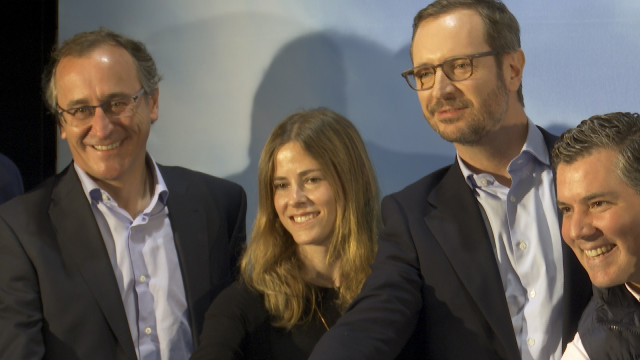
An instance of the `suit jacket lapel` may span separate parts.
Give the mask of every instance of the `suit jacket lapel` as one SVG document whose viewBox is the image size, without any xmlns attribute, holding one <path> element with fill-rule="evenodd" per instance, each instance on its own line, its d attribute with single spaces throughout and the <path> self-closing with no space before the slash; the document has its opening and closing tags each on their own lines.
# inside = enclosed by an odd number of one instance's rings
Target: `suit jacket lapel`
<svg viewBox="0 0 640 360">
<path fill-rule="evenodd" d="M 463 284 L 474 299 L 480 309 L 506 348 L 513 358 L 520 357 L 499 272 L 490 239 L 478 204 L 463 176 L 457 164 L 453 164 L 438 186 L 432 193 L 428 200 L 437 210 L 428 213 L 425 218 L 426 223 L 445 252 Z"/>
<path fill-rule="evenodd" d="M 193 191 L 189 192 L 185 181 L 175 174 L 169 168 L 158 165 L 169 192 L 167 203 L 172 230 L 180 264 L 189 312 L 189 317 L 194 344 L 198 344 L 199 329 L 203 320 L 197 318 L 198 314 L 204 314 L 209 304 L 208 301 L 199 301 L 203 293 L 207 292 L 210 287 L 210 273 L 205 269 L 209 269 L 209 251 L 206 214 L 202 206 L 203 200 L 198 198 L 199 194 L 194 194 Z"/>
<path fill-rule="evenodd" d="M 71 164 L 62 173 L 52 192 L 52 199 L 49 211 L 53 227 L 60 246 L 60 251 L 63 257 L 72 259 L 90 291 L 92 292 L 114 334 L 127 352 L 135 357 L 135 351 L 120 293 L 106 249 L 98 226 L 79 179 Z"/>
</svg>

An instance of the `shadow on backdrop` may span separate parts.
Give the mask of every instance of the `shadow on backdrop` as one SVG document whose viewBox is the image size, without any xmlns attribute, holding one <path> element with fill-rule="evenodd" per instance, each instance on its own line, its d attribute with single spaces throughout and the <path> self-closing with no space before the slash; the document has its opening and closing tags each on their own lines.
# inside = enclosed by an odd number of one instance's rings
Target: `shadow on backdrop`
<svg viewBox="0 0 640 360">
<path fill-rule="evenodd" d="M 250 233 L 257 207 L 257 167 L 261 150 L 274 127 L 291 113 L 320 106 L 327 107 L 344 115 L 352 121 L 362 134 L 377 174 L 383 195 L 400 189 L 431 171 L 448 163 L 453 159 L 453 155 L 431 155 L 414 152 L 399 152 L 390 150 L 374 142 L 368 141 L 369 135 L 384 139 L 398 137 L 394 130 L 405 116 L 400 110 L 408 108 L 420 111 L 417 98 L 404 88 L 398 71 L 390 70 L 388 64 L 394 61 L 393 55 L 356 38 L 320 32 L 302 36 L 286 44 L 277 54 L 268 68 L 255 95 L 252 112 L 249 164 L 243 171 L 227 178 L 243 185 L 248 196 L 247 226 Z M 421 116 L 417 120 L 425 124 L 419 136 L 425 139 L 434 134 Z M 391 94 L 398 94 L 396 99 L 402 99 L 399 105 Z M 354 87 L 347 86 L 349 81 L 355 83 Z M 395 83 L 392 89 L 385 85 Z"/>
</svg>

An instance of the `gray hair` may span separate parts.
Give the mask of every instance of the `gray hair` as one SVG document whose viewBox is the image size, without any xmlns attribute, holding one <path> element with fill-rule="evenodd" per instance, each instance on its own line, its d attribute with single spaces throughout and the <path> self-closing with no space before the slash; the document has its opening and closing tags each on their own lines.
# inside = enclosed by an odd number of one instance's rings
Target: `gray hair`
<svg viewBox="0 0 640 360">
<path fill-rule="evenodd" d="M 152 94 L 157 89 L 161 76 L 158 72 L 154 60 L 147 50 L 145 45 L 141 42 L 131 39 L 105 28 L 101 28 L 94 31 L 79 33 L 62 43 L 61 46 L 54 50 L 42 76 L 42 87 L 46 104 L 52 113 L 57 113 L 57 96 L 55 80 L 55 75 L 57 67 L 63 58 L 71 56 L 79 57 L 87 54 L 99 47 L 106 44 L 112 45 L 123 48 L 131 55 L 137 70 L 139 80 L 144 89 L 147 94 Z"/>
</svg>

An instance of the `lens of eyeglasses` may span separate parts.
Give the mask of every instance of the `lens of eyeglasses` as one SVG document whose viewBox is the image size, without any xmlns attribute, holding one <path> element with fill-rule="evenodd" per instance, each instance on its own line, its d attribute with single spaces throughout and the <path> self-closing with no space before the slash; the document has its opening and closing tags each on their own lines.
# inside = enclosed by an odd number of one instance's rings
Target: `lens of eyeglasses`
<svg viewBox="0 0 640 360">
<path fill-rule="evenodd" d="M 472 68 L 471 60 L 468 58 L 455 58 L 447 61 L 443 63 L 442 67 L 445 74 L 450 80 L 455 81 L 465 80 L 471 76 Z"/>
<path fill-rule="evenodd" d="M 101 107 L 106 115 L 115 118 L 125 116 L 129 113 L 132 107 L 130 106 L 136 101 L 131 97 L 124 97 L 110 100 L 97 106 Z M 95 106 L 83 106 L 67 110 L 67 112 L 73 120 L 80 122 L 87 120 L 94 116 L 96 108 Z"/>
<path fill-rule="evenodd" d="M 131 109 L 131 105 L 136 101 L 131 97 L 126 98 L 114 99 L 107 103 L 103 108 L 104 109 L 106 108 L 107 115 L 118 116 L 122 116 L 120 115 L 126 114 L 127 111 Z"/>
<path fill-rule="evenodd" d="M 461 57 L 448 60 L 442 63 L 441 66 L 442 70 L 449 80 L 454 81 L 459 81 L 467 79 L 472 75 L 472 60 L 467 57 Z M 434 86 L 435 78 L 436 68 L 432 66 L 427 66 L 415 69 L 412 75 L 407 76 L 407 79 L 413 88 L 419 90 L 428 89 Z"/>
</svg>

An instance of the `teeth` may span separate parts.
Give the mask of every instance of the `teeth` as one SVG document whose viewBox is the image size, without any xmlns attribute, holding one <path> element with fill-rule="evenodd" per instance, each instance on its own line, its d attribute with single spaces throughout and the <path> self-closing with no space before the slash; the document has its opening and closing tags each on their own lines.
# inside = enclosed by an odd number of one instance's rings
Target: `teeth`
<svg viewBox="0 0 640 360">
<path fill-rule="evenodd" d="M 607 253 L 612 249 L 613 249 L 614 245 L 608 245 L 596 249 L 588 250 L 584 250 L 584 252 L 588 257 L 593 258 L 603 255 Z"/>
<path fill-rule="evenodd" d="M 107 145 L 93 145 L 94 148 L 101 151 L 111 150 L 117 148 L 120 144 L 120 142 L 118 142 L 113 144 Z"/>
<path fill-rule="evenodd" d="M 307 221 L 315 217 L 317 215 L 313 214 L 307 214 L 309 215 L 299 216 L 293 216 L 293 218 L 294 222 L 299 223 Z"/>
</svg>

